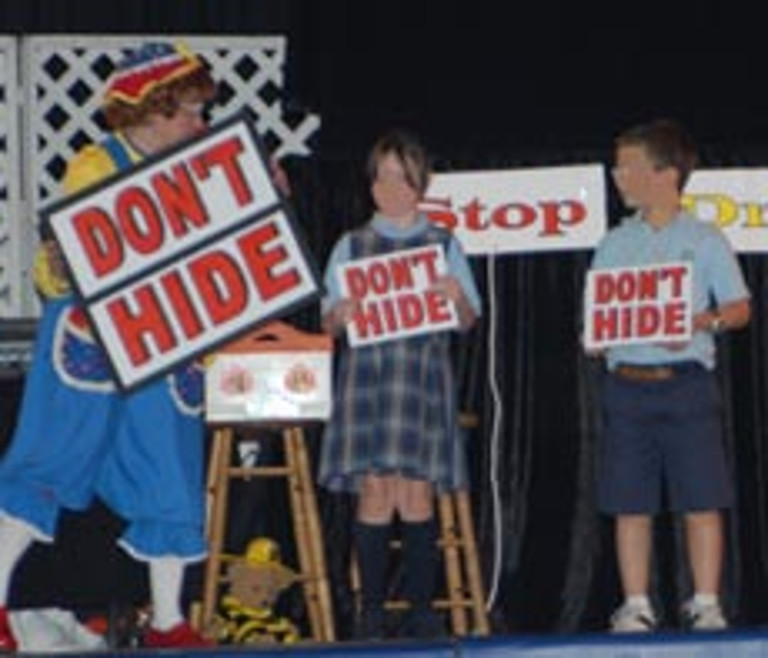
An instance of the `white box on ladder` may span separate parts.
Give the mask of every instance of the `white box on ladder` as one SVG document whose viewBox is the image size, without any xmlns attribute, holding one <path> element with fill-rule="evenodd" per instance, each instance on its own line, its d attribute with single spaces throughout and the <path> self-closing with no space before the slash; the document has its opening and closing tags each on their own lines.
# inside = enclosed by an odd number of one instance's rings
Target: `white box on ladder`
<svg viewBox="0 0 768 658">
<path fill-rule="evenodd" d="M 285 322 L 275 321 L 223 347 L 207 360 L 205 383 L 205 405 L 206 421 L 211 423 L 325 420 L 329 417 L 331 405 L 332 338 L 326 334 L 317 334 L 300 331 Z"/>
</svg>

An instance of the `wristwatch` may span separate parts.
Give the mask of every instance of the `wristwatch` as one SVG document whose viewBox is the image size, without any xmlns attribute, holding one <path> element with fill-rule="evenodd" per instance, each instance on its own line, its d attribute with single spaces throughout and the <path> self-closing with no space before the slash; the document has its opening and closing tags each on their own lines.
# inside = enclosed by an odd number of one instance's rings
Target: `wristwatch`
<svg viewBox="0 0 768 658">
<path fill-rule="evenodd" d="M 719 334 L 724 332 L 726 328 L 725 321 L 719 313 L 715 312 L 710 323 L 709 327 L 709 331 L 714 334 Z"/>
</svg>

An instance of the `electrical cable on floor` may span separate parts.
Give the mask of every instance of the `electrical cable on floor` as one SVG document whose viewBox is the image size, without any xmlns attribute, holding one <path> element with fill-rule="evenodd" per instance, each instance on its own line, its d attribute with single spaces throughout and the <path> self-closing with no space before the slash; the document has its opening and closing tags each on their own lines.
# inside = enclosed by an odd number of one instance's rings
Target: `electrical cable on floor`
<svg viewBox="0 0 768 658">
<path fill-rule="evenodd" d="M 496 352 L 496 345 L 498 314 L 497 308 L 495 254 L 490 254 L 487 259 L 488 319 L 488 370 L 489 386 L 493 402 L 490 441 L 490 478 L 493 527 L 493 553 L 491 574 L 486 601 L 486 610 L 491 610 L 495 602 L 498 592 L 503 544 L 501 527 L 502 523 L 497 464 L 500 447 L 500 432 L 502 425 L 503 410 L 497 375 Z"/>
</svg>

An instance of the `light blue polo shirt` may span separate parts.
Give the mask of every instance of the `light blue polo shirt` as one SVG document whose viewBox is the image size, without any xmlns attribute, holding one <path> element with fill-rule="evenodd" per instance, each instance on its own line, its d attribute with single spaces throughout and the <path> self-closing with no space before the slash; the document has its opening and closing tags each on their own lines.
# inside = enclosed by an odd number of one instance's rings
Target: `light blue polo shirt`
<svg viewBox="0 0 768 658">
<path fill-rule="evenodd" d="M 591 266 L 593 270 L 650 265 L 684 261 L 691 263 L 693 274 L 693 313 L 697 314 L 710 308 L 713 301 L 717 306 L 748 298 L 750 295 L 737 260 L 729 242 L 718 227 L 697 219 L 689 213 L 682 212 L 666 226 L 658 229 L 643 220 L 639 212 L 624 220 L 621 225 L 611 230 L 598 245 Z M 673 350 L 654 344 L 611 346 L 606 353 L 609 370 L 618 363 L 653 364 L 697 360 L 710 370 L 715 367 L 715 342 L 710 332 L 696 331 L 685 349 Z"/>
</svg>

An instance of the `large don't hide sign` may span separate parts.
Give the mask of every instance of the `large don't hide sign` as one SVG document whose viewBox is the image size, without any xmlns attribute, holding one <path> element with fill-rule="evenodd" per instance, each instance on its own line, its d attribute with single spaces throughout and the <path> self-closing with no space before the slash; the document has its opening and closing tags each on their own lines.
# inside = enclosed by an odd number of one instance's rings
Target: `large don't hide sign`
<svg viewBox="0 0 768 658">
<path fill-rule="evenodd" d="M 348 262 L 339 267 L 338 274 L 342 297 L 356 299 L 360 304 L 347 326 L 347 336 L 349 344 L 354 347 L 458 327 L 458 315 L 454 304 L 440 293 L 433 289 L 434 283 L 447 272 L 444 250 L 441 246 L 431 245 L 363 258 Z"/>
<path fill-rule="evenodd" d="M 685 261 L 647 266 L 594 270 L 588 272 L 585 293 L 585 319 L 584 340 L 586 349 L 600 349 L 615 345 L 649 343 L 670 343 L 690 340 L 692 329 L 692 266 Z"/>
<path fill-rule="evenodd" d="M 126 389 L 200 355 L 265 320 L 318 296 L 320 289 L 319 278 L 287 206 L 271 180 L 268 161 L 249 118 L 244 115 L 216 126 L 203 136 L 43 210 L 42 220 L 49 224 L 71 270 L 74 286 L 113 366 L 119 384 Z"/>
</svg>

